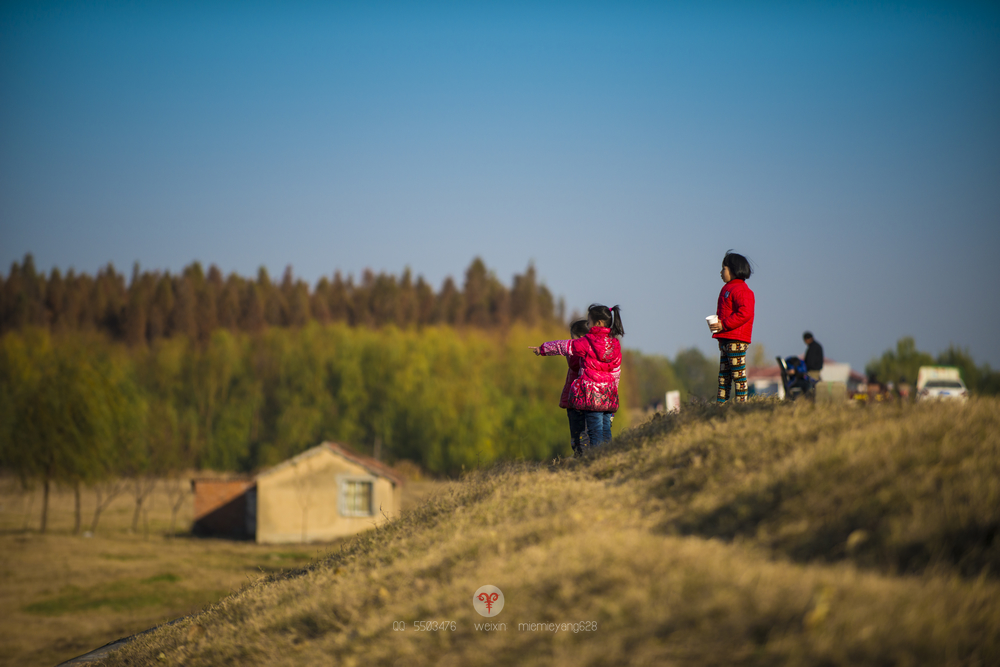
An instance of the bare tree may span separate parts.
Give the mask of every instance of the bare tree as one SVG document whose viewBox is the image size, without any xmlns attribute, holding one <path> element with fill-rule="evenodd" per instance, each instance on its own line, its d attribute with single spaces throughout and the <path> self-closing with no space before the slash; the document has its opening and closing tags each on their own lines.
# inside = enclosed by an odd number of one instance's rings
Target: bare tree
<svg viewBox="0 0 1000 667">
<path fill-rule="evenodd" d="M 73 534 L 76 535 L 80 533 L 81 527 L 81 484 L 78 479 L 73 482 L 74 500 L 74 527 Z"/>
<path fill-rule="evenodd" d="M 164 480 L 164 486 L 168 499 L 171 510 L 171 516 L 169 532 L 169 536 L 171 539 L 175 536 L 177 516 L 183 504 L 191 492 L 191 487 L 189 482 L 185 477 L 173 476 Z"/>
<path fill-rule="evenodd" d="M 110 504 L 115 498 L 123 493 L 125 489 L 125 481 L 121 479 L 114 479 L 93 485 L 96 498 L 95 510 L 90 529 L 91 534 L 96 532 L 97 527 L 101 514 Z"/>
<path fill-rule="evenodd" d="M 135 506 L 130 531 L 134 533 L 138 531 L 138 525 L 140 516 L 143 510 L 144 504 L 155 488 L 157 482 L 156 478 L 143 475 L 137 475 L 131 479 L 130 490 L 135 502 Z"/>
</svg>

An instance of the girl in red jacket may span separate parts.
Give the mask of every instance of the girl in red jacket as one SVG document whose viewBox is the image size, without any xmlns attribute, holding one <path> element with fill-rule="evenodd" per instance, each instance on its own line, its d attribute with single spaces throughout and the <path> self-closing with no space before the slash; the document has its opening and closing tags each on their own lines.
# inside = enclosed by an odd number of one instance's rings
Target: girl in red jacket
<svg viewBox="0 0 1000 667">
<path fill-rule="evenodd" d="M 714 338 L 719 340 L 720 356 L 720 367 L 717 403 L 724 404 L 730 396 L 730 382 L 735 386 L 735 401 L 746 402 L 748 393 L 746 374 L 746 353 L 750 343 L 754 317 L 754 294 L 744 281 L 753 273 L 750 263 L 743 255 L 728 251 L 723 260 L 720 275 L 725 284 L 718 298 L 717 312 L 718 322 L 710 325 Z"/>
<path fill-rule="evenodd" d="M 540 346 L 531 348 L 539 356 L 560 355 L 569 357 L 571 362 L 576 358 L 579 362 L 579 373 L 569 384 L 567 408 L 571 424 L 571 433 L 580 433 L 586 428 L 591 446 L 598 446 L 611 440 L 611 417 L 618 408 L 618 388 L 622 356 L 619 338 L 624 335 L 619 306 L 610 307 L 594 304 L 588 310 L 588 333 L 577 339 L 547 342 Z"/>
</svg>

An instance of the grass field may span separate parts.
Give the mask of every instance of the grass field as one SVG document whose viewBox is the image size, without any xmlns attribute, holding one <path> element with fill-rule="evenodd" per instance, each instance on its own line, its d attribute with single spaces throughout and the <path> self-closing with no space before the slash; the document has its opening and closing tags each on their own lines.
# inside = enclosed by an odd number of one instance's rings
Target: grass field
<svg viewBox="0 0 1000 667">
<path fill-rule="evenodd" d="M 250 542 L 194 538 L 183 533 L 190 527 L 192 505 L 190 494 L 179 512 L 177 537 L 169 538 L 170 514 L 168 499 L 161 486 L 152 497 L 147 517 L 136 534 L 129 532 L 134 504 L 129 496 L 119 497 L 103 514 L 94 537 L 73 536 L 73 494 L 60 489 L 52 499 L 47 534 L 38 534 L 41 492 L 24 493 L 14 479 L 0 480 L 0 630 L 0 665 L 40 665 L 51 666 L 118 639 L 200 610 L 266 574 L 297 569 L 327 554 L 332 545 L 263 546 Z M 441 483 L 412 483 L 404 487 L 404 507 L 412 506 Z M 83 492 L 84 526 L 89 526 L 94 504 L 93 495 Z"/>
<path fill-rule="evenodd" d="M 966 405 L 842 406 L 760 402 L 720 409 L 709 406 L 638 426 L 595 457 L 542 464 L 512 463 L 472 473 L 384 528 L 353 538 L 297 569 L 260 576 L 199 615 L 136 639 L 106 659 L 109 665 L 545 664 L 822 665 L 1000 665 L 1000 401 L 975 400 Z M 473 610 L 472 593 L 487 583 L 504 592 L 503 611 L 488 620 Z"/>
</svg>

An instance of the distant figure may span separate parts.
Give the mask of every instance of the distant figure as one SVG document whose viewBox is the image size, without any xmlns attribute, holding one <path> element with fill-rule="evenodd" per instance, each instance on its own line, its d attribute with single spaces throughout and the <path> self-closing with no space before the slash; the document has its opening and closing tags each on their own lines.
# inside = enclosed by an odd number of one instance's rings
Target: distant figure
<svg viewBox="0 0 1000 667">
<path fill-rule="evenodd" d="M 619 338 L 624 335 L 619 306 L 610 307 L 594 304 L 589 307 L 587 324 L 590 331 L 578 339 L 547 342 L 537 347 L 531 347 L 535 354 L 541 356 L 559 355 L 579 358 L 580 368 L 578 376 L 570 383 L 567 406 L 582 415 L 591 446 L 597 446 L 611 441 L 611 416 L 619 408 L 618 390 L 622 358 Z M 578 424 L 579 433 L 583 433 L 583 426 Z M 571 421 L 574 413 L 569 412 Z"/>
<path fill-rule="evenodd" d="M 905 402 L 911 400 L 911 388 L 905 377 L 900 377 L 896 390 L 898 395 L 899 399 Z"/>
<path fill-rule="evenodd" d="M 815 340 L 811 332 L 807 331 L 803 335 L 803 339 L 807 346 L 804 359 L 807 372 L 810 378 L 817 382 L 821 380 L 821 372 L 823 367 L 824 355 L 823 347 L 819 342 Z"/>
<path fill-rule="evenodd" d="M 886 400 L 887 394 L 885 387 L 877 381 L 875 375 L 870 375 L 867 380 L 866 394 L 868 402 L 880 402 Z"/>
<path fill-rule="evenodd" d="M 730 383 L 734 389 L 736 402 L 747 402 L 748 388 L 746 373 L 746 354 L 750 343 L 754 318 L 755 295 L 745 283 L 752 273 L 750 262 L 742 255 L 728 251 L 723 260 L 720 275 L 725 284 L 720 293 L 717 304 L 718 322 L 709 325 L 714 337 L 719 340 L 720 358 L 719 385 L 716 404 L 724 404 L 730 396 Z"/>
</svg>

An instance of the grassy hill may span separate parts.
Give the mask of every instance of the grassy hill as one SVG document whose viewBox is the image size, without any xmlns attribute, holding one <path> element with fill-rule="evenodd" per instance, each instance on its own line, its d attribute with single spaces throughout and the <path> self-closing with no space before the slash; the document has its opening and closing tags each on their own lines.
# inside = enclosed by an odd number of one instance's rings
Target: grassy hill
<svg viewBox="0 0 1000 667">
<path fill-rule="evenodd" d="M 711 406 L 653 420 L 620 436 L 613 446 L 583 460 L 563 460 L 544 465 L 512 463 L 474 472 L 388 527 L 362 535 L 307 567 L 261 578 L 200 614 L 136 639 L 108 659 L 106 664 L 431 665 L 503 664 L 872 665 L 1000 665 L 1000 401 L 982 399 L 964 405 L 821 406 L 760 402 L 720 409 Z M 504 609 L 494 618 L 482 618 L 472 607 L 473 592 L 485 583 L 500 587 L 505 597 Z"/>
</svg>

